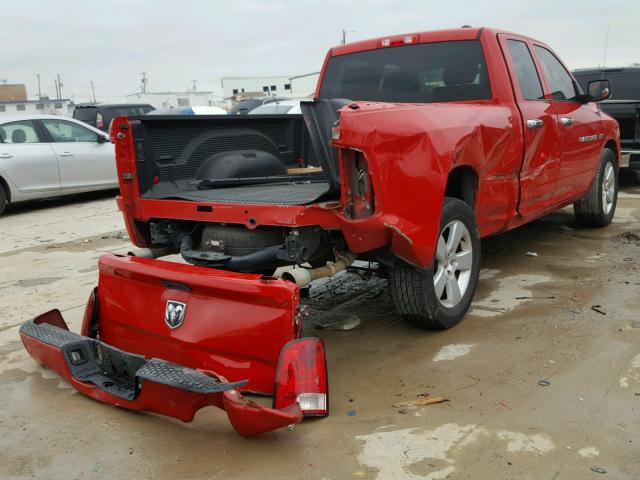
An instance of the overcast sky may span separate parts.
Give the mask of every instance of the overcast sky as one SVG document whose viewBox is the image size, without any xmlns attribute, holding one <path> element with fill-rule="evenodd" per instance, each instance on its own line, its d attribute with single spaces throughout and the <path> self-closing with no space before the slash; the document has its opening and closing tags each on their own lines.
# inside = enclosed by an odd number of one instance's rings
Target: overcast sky
<svg viewBox="0 0 640 480">
<path fill-rule="evenodd" d="M 25 83 L 30 97 L 37 96 L 36 73 L 40 73 L 43 95 L 55 96 L 54 77 L 59 72 L 63 81 L 63 96 L 85 102 L 89 97 L 91 79 L 95 84 L 98 101 L 135 92 L 140 86 L 140 72 L 148 72 L 148 91 L 186 90 L 195 78 L 199 90 L 210 90 L 221 94 L 220 77 L 227 76 L 297 75 L 319 70 L 326 51 L 340 42 L 343 28 L 347 30 L 347 41 L 394 34 L 472 25 L 496 27 L 528 35 L 546 42 L 559 53 L 571 69 L 602 65 L 607 25 L 609 32 L 606 66 L 621 66 L 640 61 L 640 31 L 637 18 L 638 0 L 601 1 L 581 0 L 489 0 L 457 2 L 417 0 L 328 1 L 294 0 L 271 1 L 111 0 L 98 2 L 82 0 L 9 0 L 2 2 L 2 27 L 3 51 L 0 62 L 0 78 L 10 83 Z"/>
</svg>

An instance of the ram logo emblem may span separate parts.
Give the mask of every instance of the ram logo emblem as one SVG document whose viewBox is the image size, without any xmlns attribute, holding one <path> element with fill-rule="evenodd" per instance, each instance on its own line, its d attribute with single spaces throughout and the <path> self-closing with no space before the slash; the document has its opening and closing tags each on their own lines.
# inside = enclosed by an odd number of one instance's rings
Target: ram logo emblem
<svg viewBox="0 0 640 480">
<path fill-rule="evenodd" d="M 180 326 L 183 322 L 185 317 L 187 304 L 181 302 L 170 300 L 167 303 L 165 313 L 165 322 L 170 328 L 174 329 Z"/>
</svg>

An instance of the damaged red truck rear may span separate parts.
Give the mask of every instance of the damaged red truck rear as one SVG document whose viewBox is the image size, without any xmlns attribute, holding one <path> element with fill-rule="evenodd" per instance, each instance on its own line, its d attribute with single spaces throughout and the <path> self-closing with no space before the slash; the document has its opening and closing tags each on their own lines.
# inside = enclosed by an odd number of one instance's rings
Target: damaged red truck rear
<svg viewBox="0 0 640 480">
<path fill-rule="evenodd" d="M 619 146 L 617 124 L 594 103 L 610 95 L 607 80 L 592 82 L 585 94 L 547 45 L 525 37 L 489 29 L 464 28 L 374 39 L 336 47 L 326 57 L 313 101 L 301 103 L 302 115 L 208 116 L 143 116 L 114 118 L 111 127 L 120 186 L 118 201 L 130 238 L 138 248 L 128 256 L 104 255 L 99 262 L 99 282 L 89 300 L 80 334 L 71 333 L 58 310 L 44 314 L 21 327 L 21 338 L 32 356 L 96 400 L 135 410 L 146 410 L 190 421 L 198 409 L 212 404 L 226 411 L 234 428 L 243 435 L 254 435 L 299 422 L 306 415 L 328 415 L 328 394 L 324 345 L 318 338 L 301 336 L 304 313 L 300 297 L 312 281 L 348 269 L 358 258 L 378 266 L 376 273 L 388 277 L 391 297 L 399 315 L 424 327 L 442 329 L 456 325 L 468 311 L 477 285 L 480 260 L 480 238 L 513 228 L 573 203 L 578 221 L 589 226 L 609 225 L 616 207 Z M 241 391 L 273 396 L 272 408 L 243 398 Z"/>
</svg>

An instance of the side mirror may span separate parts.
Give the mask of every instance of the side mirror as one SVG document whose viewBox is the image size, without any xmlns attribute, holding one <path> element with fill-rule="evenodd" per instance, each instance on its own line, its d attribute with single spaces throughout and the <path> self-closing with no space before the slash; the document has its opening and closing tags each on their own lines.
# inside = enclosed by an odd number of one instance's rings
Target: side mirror
<svg viewBox="0 0 640 480">
<path fill-rule="evenodd" d="M 98 135 L 97 143 L 105 143 L 110 141 L 111 140 L 102 135 Z"/>
<path fill-rule="evenodd" d="M 587 94 L 587 101 L 598 102 L 608 99 L 611 95 L 611 86 L 610 81 L 606 79 L 591 81 L 588 83 Z"/>
</svg>

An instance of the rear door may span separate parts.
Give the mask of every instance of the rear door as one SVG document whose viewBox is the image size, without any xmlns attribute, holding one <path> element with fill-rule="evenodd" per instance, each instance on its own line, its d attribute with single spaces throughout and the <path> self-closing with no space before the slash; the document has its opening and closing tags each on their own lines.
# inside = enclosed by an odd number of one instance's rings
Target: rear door
<svg viewBox="0 0 640 480">
<path fill-rule="evenodd" d="M 62 190 L 89 190 L 104 187 L 115 186 L 117 182 L 114 147 L 109 141 L 103 142 L 98 141 L 101 134 L 74 122 L 60 119 L 44 119 L 40 121 L 51 138 L 51 144 L 57 156 L 60 170 L 60 181 Z"/>
<path fill-rule="evenodd" d="M 18 190 L 25 193 L 46 192 L 58 192 L 60 188 L 60 181 L 57 157 L 54 151 L 40 132 L 36 123 L 32 120 L 22 120 L 0 124 L 0 168 Z"/>
<path fill-rule="evenodd" d="M 603 124 L 604 117 L 596 103 L 583 103 L 579 101 L 580 92 L 574 80 L 564 66 L 548 47 L 534 43 L 534 51 L 541 67 L 543 79 L 546 85 L 546 96 L 551 102 L 558 120 L 562 147 L 560 169 L 553 203 L 560 203 L 583 193 L 589 188 L 598 163 L 605 139 Z"/>
<path fill-rule="evenodd" d="M 523 160 L 520 172 L 520 198 L 518 211 L 524 219 L 535 215 L 553 204 L 554 194 L 560 170 L 560 133 L 553 104 L 545 98 L 543 85 L 532 53 L 532 46 L 528 40 L 520 37 L 500 34 L 499 39 L 509 68 L 517 105 L 523 120 L 524 147 Z"/>
</svg>

